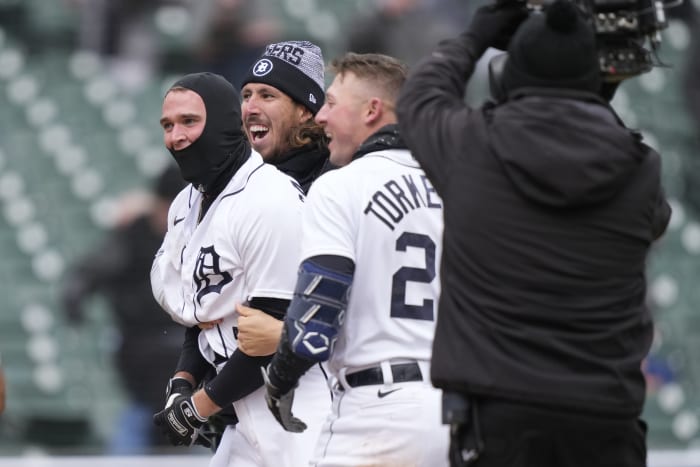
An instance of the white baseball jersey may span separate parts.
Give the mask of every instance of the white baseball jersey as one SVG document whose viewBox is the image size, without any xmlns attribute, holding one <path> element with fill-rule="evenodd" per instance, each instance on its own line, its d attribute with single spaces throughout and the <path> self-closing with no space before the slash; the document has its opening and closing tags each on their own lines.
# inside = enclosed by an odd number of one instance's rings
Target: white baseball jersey
<svg viewBox="0 0 700 467">
<path fill-rule="evenodd" d="M 393 382 L 385 376 L 383 383 L 349 387 L 343 383 L 335 386 L 332 410 L 322 429 L 311 465 L 321 467 L 353 467 L 360 465 L 431 467 L 448 467 L 449 428 L 441 423 L 441 391 L 433 387 L 429 379 L 431 354 L 440 284 L 438 276 L 442 239 L 442 203 L 426 176 L 407 150 L 394 149 L 366 154 L 345 167 L 328 173 L 316 180 L 310 191 L 303 214 L 302 259 L 320 255 L 338 255 L 352 259 L 356 266 L 344 322 L 329 361 L 330 372 L 341 382 L 345 373 L 349 374 L 368 367 L 381 367 L 384 375 L 391 374 L 390 365 L 395 362 L 417 361 L 423 377 L 422 381 Z"/>
<path fill-rule="evenodd" d="M 302 259 L 318 255 L 338 255 L 352 259 L 356 266 L 345 320 L 329 362 L 329 367 L 335 374 L 342 368 L 361 368 L 394 359 L 430 360 L 440 285 L 438 276 L 442 239 L 442 202 L 420 167 L 407 150 L 394 149 L 367 154 L 345 167 L 325 174 L 316 181 L 310 191 L 303 214 Z"/>
<path fill-rule="evenodd" d="M 304 196 L 294 180 L 263 161 L 259 153 L 253 152 L 250 158 L 236 173 L 199 222 L 201 194 L 190 187 L 182 191 L 172 203 L 168 217 L 168 231 L 154 261 L 151 278 L 154 295 L 163 308 L 177 321 L 188 326 L 223 318 L 222 324 L 199 333 L 199 347 L 203 356 L 213 363 L 213 352 L 229 357 L 238 346 L 234 329 L 237 323 L 236 304 L 252 297 L 291 299 L 296 279 L 300 239 L 300 219 Z M 225 436 L 212 461 L 212 466 L 261 467 L 295 467 L 307 464 L 330 404 L 330 396 L 324 375 L 316 365 L 300 381 L 294 405 L 310 426 L 304 434 L 287 433 L 276 421 L 266 406 L 263 387 L 233 404 L 239 419 L 237 427 L 227 427 Z"/>
<path fill-rule="evenodd" d="M 243 302 L 253 296 L 286 299 L 291 299 L 295 281 L 299 244 L 299 218 L 303 204 L 303 196 L 291 178 L 270 165 L 264 164 L 260 155 L 253 151 L 252 156 L 237 172 L 198 224 L 202 194 L 188 187 L 179 194 L 171 205 L 168 222 L 169 229 L 154 262 L 151 279 L 155 297 L 164 309 L 177 321 L 187 326 L 223 318 L 221 326 L 201 331 L 200 344 L 203 335 L 213 351 L 224 356 L 229 356 L 237 346 L 233 329 L 237 322 L 235 304 Z"/>
</svg>

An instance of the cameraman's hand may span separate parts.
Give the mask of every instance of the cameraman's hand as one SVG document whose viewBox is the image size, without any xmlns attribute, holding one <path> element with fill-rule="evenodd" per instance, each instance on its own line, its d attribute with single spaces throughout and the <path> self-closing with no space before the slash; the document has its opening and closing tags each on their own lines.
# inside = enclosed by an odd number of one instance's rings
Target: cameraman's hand
<svg viewBox="0 0 700 467">
<path fill-rule="evenodd" d="M 512 1 L 499 2 L 494 5 L 485 5 L 476 10 L 468 30 L 469 35 L 474 39 L 480 48 L 481 54 L 489 47 L 506 50 L 511 39 L 520 25 L 528 16 L 528 11 L 524 2 Z"/>
</svg>

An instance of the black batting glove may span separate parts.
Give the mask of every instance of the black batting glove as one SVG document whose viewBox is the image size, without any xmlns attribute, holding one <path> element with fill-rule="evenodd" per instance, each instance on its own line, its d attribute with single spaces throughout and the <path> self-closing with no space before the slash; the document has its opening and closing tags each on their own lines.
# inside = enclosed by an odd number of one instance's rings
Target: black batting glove
<svg viewBox="0 0 700 467">
<path fill-rule="evenodd" d="M 173 377 L 168 382 L 166 389 L 166 409 L 170 401 L 179 396 L 191 397 L 194 391 L 194 387 L 187 379 L 180 377 Z M 220 440 L 223 430 L 217 431 L 211 428 L 212 421 L 210 416 L 207 423 L 202 426 L 199 430 L 198 435 L 194 442 L 194 444 L 210 448 L 215 452 Z"/>
<path fill-rule="evenodd" d="M 181 395 L 190 396 L 194 393 L 194 388 L 192 384 L 186 379 L 181 377 L 172 377 L 168 382 L 166 388 L 166 406 L 173 395 Z"/>
<path fill-rule="evenodd" d="M 476 10 L 472 18 L 471 23 L 467 31 L 479 48 L 481 55 L 489 46 L 501 50 L 506 50 L 511 39 L 520 25 L 528 17 L 528 11 L 525 2 L 509 1 L 480 7 Z"/>
<path fill-rule="evenodd" d="M 286 431 L 300 433 L 306 429 L 307 425 L 301 420 L 295 417 L 292 413 L 292 407 L 293 403 L 295 386 L 286 393 L 282 393 L 281 390 L 271 383 L 268 373 L 270 367 L 268 364 L 268 369 L 261 368 L 266 391 L 265 398 L 268 407 L 275 418 Z"/>
<path fill-rule="evenodd" d="M 159 427 L 174 447 L 179 445 L 190 446 L 196 443 L 209 447 L 206 438 L 200 437 L 200 428 L 208 419 L 199 415 L 190 395 L 172 394 L 164 410 L 155 414 L 153 417 L 154 424 Z"/>
</svg>

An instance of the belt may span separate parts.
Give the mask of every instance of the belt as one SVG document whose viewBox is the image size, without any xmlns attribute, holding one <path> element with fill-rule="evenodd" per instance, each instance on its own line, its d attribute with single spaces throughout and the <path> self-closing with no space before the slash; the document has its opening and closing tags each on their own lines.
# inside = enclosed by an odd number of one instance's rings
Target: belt
<svg viewBox="0 0 700 467">
<path fill-rule="evenodd" d="M 350 387 L 385 384 L 381 367 L 377 366 L 349 374 L 345 374 L 345 379 Z M 424 380 L 419 365 L 415 362 L 392 364 L 391 369 L 394 383 L 420 381 Z M 338 388 L 343 389 L 342 385 Z"/>
</svg>

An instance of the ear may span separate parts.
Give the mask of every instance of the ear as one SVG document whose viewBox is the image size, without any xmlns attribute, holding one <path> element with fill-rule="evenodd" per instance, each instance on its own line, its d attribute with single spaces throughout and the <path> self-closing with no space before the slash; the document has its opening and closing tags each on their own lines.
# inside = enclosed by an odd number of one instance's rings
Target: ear
<svg viewBox="0 0 700 467">
<path fill-rule="evenodd" d="M 305 122 L 314 118 L 314 116 L 310 110 L 305 106 L 300 104 L 297 104 L 297 113 L 299 121 L 300 122 Z"/>
<path fill-rule="evenodd" d="M 380 98 L 376 97 L 371 97 L 368 101 L 366 105 L 365 114 L 365 122 L 368 124 L 372 124 L 380 120 L 385 112 L 384 103 Z"/>
</svg>

